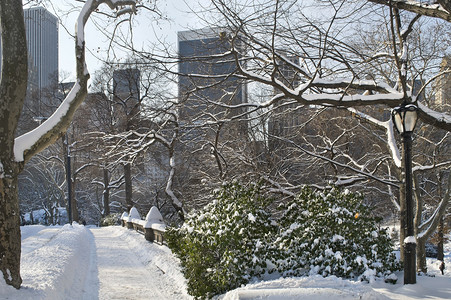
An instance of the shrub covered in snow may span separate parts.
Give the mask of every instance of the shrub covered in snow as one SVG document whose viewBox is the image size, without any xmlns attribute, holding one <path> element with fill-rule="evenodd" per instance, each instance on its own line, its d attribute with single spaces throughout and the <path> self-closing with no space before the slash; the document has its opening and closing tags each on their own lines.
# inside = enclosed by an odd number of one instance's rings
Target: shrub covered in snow
<svg viewBox="0 0 451 300">
<path fill-rule="evenodd" d="M 110 226 L 119 225 L 121 216 L 119 213 L 113 213 L 109 215 L 101 218 L 100 222 L 100 226 Z"/>
<path fill-rule="evenodd" d="M 248 282 L 250 278 L 264 273 L 274 251 L 273 244 L 267 241 L 273 238 L 277 229 L 275 225 L 271 224 L 270 215 L 265 211 L 268 201 L 259 195 L 259 187 L 255 185 L 245 187 L 235 183 L 225 185 L 221 190 L 216 192 L 213 202 L 195 214 L 188 216 L 184 225 L 180 229 L 170 228 L 165 235 L 168 245 L 176 255 L 180 258 L 184 274 L 188 281 L 188 292 L 192 295 L 198 297 L 208 297 L 228 291 Z"/>
<path fill-rule="evenodd" d="M 198 212 L 187 217 L 182 228 L 169 228 L 165 235 L 168 245 L 181 261 L 183 272 L 188 281 L 188 292 L 195 297 L 208 297 L 228 291 L 248 282 L 252 278 L 277 271 L 283 276 L 297 276 L 313 274 L 319 274 L 323 276 L 334 275 L 341 277 L 369 280 L 375 276 L 387 276 L 400 268 L 392 251 L 391 241 L 387 232 L 377 227 L 377 219 L 371 216 L 369 207 L 362 204 L 362 197 L 351 193 L 334 188 L 321 192 L 316 192 L 307 187 L 303 189 L 296 199 L 282 207 L 282 215 L 278 223 L 273 221 L 267 209 L 269 201 L 261 196 L 259 187 L 253 184 L 247 188 L 235 183 L 225 185 L 221 190 L 215 193 L 214 201 Z"/>
<path fill-rule="evenodd" d="M 283 215 L 280 221 L 282 230 L 277 240 L 277 244 L 282 254 L 278 262 L 279 272 L 286 276 L 296 275 L 319 274 L 324 276 L 333 275 L 348 278 L 358 278 L 368 280 L 374 275 L 383 276 L 399 269 L 399 265 L 396 260 L 389 235 L 385 229 L 380 229 L 377 225 L 379 220 L 371 215 L 371 209 L 363 204 L 361 196 L 334 188 L 319 192 L 312 191 L 309 187 L 305 187 L 298 196 L 290 203 L 283 207 Z"/>
</svg>

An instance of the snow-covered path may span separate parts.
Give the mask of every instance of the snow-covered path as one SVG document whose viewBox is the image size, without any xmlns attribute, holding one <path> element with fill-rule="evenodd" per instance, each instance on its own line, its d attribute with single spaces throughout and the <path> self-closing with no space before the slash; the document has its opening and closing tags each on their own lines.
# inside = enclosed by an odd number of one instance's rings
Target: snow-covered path
<svg viewBox="0 0 451 300">
<path fill-rule="evenodd" d="M 21 274 L 23 281 L 21 289 L 17 290 L 0 281 L 0 299 L 23 300 L 65 300 L 128 299 L 132 300 L 147 299 L 192 299 L 187 295 L 185 280 L 179 268 L 178 262 L 167 247 L 147 242 L 141 234 L 118 226 L 97 228 L 75 224 L 71 225 L 45 227 L 40 225 L 22 227 L 22 243 Z"/>
<path fill-rule="evenodd" d="M 153 260 L 142 252 L 143 248 L 136 244 L 133 239 L 124 240 L 123 230 L 113 227 L 106 228 L 94 228 L 90 229 L 94 236 L 96 251 L 99 287 L 99 299 L 184 299 L 182 292 L 178 290 L 173 278 L 169 277 Z M 163 247 L 146 242 L 143 237 L 136 233 L 140 239 L 138 242 L 144 244 L 140 246 L 150 246 L 145 248 L 154 248 L 152 252 L 156 252 L 164 253 Z"/>
</svg>

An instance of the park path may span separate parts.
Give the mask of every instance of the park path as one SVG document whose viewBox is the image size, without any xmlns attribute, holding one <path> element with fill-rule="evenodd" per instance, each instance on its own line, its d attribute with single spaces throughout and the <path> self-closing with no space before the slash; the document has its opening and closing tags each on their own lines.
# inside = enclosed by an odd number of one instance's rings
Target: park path
<svg viewBox="0 0 451 300">
<path fill-rule="evenodd" d="M 159 252 L 160 256 L 163 247 L 155 244 L 148 243 L 144 238 L 140 236 L 141 240 L 131 242 L 124 239 L 124 228 L 112 227 L 104 227 L 100 228 L 90 228 L 91 233 L 93 234 L 95 247 L 90 251 L 95 251 L 92 256 L 91 263 L 96 264 L 96 268 L 91 268 L 91 274 L 97 272 L 98 284 L 98 299 L 129 299 L 133 300 L 144 299 L 182 299 L 187 298 L 182 291 L 179 290 L 179 284 L 152 260 L 152 252 Z M 94 280 L 90 280 L 91 284 Z"/>
</svg>

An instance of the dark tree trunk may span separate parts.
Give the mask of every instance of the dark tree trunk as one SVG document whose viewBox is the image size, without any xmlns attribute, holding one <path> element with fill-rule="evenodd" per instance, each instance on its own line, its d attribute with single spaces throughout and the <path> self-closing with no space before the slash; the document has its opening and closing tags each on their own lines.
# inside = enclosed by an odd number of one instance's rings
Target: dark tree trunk
<svg viewBox="0 0 451 300">
<path fill-rule="evenodd" d="M 129 212 L 132 207 L 133 207 L 132 192 L 132 181 L 131 168 L 131 164 L 128 163 L 124 165 L 124 169 L 125 189 L 125 197 L 127 209 Z"/>
<path fill-rule="evenodd" d="M 76 183 L 76 176 L 74 173 L 71 183 L 72 186 L 71 191 L 71 200 L 72 216 L 72 220 L 76 222 L 79 222 L 79 217 L 78 206 L 76 198 L 76 189 L 75 191 Z"/>
<path fill-rule="evenodd" d="M 19 288 L 22 282 L 20 275 L 21 238 L 20 227 L 20 221 L 17 177 L 19 173 L 18 166 L 6 166 L 4 163 L 5 173 L 7 175 L 0 179 L 0 252 L 1 256 L 0 265 L 6 283 L 15 287 L 15 288 Z"/>
<path fill-rule="evenodd" d="M 438 233 L 438 246 L 437 259 L 441 261 L 445 260 L 444 259 L 444 218 L 442 217 L 439 224 Z"/>
<path fill-rule="evenodd" d="M 19 289 L 22 281 L 20 274 L 20 262 L 21 248 L 20 219 L 18 193 L 18 175 L 23 167 L 23 163 L 17 163 L 14 154 L 14 141 L 17 124 L 26 94 L 28 70 L 28 59 L 22 1 L 12 0 L 1 0 L 0 5 L 0 21 L 2 48 L 2 63 L 0 87 L 0 269 L 7 284 Z"/>
<path fill-rule="evenodd" d="M 110 214 L 109 199 L 109 173 L 107 168 L 104 168 L 103 171 L 104 190 L 103 191 L 103 199 L 104 213 L 103 211 L 104 216 L 108 216 Z"/>
</svg>

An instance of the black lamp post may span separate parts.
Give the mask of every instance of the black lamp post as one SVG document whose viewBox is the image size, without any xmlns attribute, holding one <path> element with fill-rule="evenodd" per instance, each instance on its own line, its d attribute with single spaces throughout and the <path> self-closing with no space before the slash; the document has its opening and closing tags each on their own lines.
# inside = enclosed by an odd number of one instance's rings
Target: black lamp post
<svg viewBox="0 0 451 300">
<path fill-rule="evenodd" d="M 403 103 L 400 107 L 397 107 L 392 110 L 392 119 L 396 128 L 403 138 L 404 152 L 405 187 L 406 215 L 406 236 L 404 241 L 404 284 L 416 284 L 416 240 L 414 234 L 414 220 L 412 190 L 413 192 L 412 175 L 412 134 L 416 124 L 417 118 L 417 107 L 412 104 Z"/>
<path fill-rule="evenodd" d="M 72 185 L 71 164 L 71 160 L 69 142 L 68 138 L 68 134 L 66 131 L 66 143 L 67 147 L 66 176 L 67 185 L 68 197 L 68 214 L 69 224 L 73 225 L 72 224 L 72 196 Z"/>
</svg>

